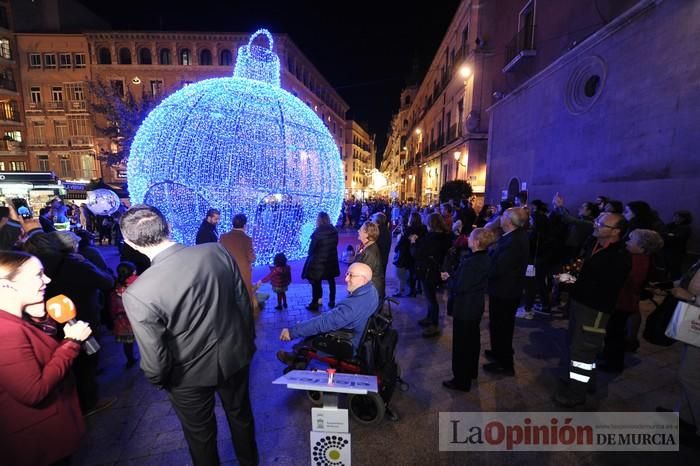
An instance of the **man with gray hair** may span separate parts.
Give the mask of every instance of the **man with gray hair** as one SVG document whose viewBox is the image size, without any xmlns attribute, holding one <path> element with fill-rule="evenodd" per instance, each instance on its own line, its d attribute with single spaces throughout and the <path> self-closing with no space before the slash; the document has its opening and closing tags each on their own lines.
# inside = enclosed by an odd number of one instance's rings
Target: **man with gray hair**
<svg viewBox="0 0 700 466">
<path fill-rule="evenodd" d="M 514 329 L 516 312 L 519 305 L 524 286 L 526 269 L 529 256 L 529 239 L 524 227 L 528 219 L 526 211 L 522 208 L 508 208 L 500 218 L 500 226 L 504 233 L 498 241 L 495 249 L 492 253 L 492 264 L 488 282 L 489 306 L 489 325 L 491 344 L 491 350 L 486 350 L 485 355 L 493 361 L 484 365 L 483 369 L 487 372 L 511 376 L 514 375 L 512 342 Z"/>
</svg>

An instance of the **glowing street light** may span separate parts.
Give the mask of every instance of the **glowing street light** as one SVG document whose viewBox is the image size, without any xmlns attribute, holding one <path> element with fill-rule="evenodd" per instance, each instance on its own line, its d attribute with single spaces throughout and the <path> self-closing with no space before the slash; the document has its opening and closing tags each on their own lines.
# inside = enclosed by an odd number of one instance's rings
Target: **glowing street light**
<svg viewBox="0 0 700 466">
<path fill-rule="evenodd" d="M 459 160 L 461 156 L 461 152 L 459 151 L 455 151 L 454 154 L 453 154 L 456 161 L 460 161 Z"/>
<path fill-rule="evenodd" d="M 467 79 L 472 74 L 472 70 L 470 66 L 465 64 L 459 68 L 459 72 L 460 76 L 464 79 Z"/>
<path fill-rule="evenodd" d="M 415 133 L 418 135 L 422 134 L 420 133 L 422 132 L 420 128 L 416 128 Z"/>
</svg>

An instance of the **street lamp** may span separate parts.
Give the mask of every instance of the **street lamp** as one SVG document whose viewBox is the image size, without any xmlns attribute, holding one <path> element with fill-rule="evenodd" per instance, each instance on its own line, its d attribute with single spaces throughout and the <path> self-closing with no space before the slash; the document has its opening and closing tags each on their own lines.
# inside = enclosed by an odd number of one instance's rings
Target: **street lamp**
<svg viewBox="0 0 700 466">
<path fill-rule="evenodd" d="M 466 64 L 463 64 L 459 69 L 459 73 L 462 78 L 466 80 L 472 74 L 472 70 L 470 66 Z"/>
<path fill-rule="evenodd" d="M 419 135 L 420 135 L 422 131 L 421 130 L 420 128 L 416 128 L 415 131 L 416 134 Z"/>
<path fill-rule="evenodd" d="M 460 165 L 466 168 L 468 165 L 468 163 L 463 163 L 459 160 L 462 158 L 462 152 L 460 151 L 455 151 L 454 154 L 453 153 L 456 163 L 455 176 L 455 180 L 459 179 L 458 178 L 458 174 L 459 168 Z M 468 157 L 468 153 L 465 153 L 465 161 Z"/>
</svg>

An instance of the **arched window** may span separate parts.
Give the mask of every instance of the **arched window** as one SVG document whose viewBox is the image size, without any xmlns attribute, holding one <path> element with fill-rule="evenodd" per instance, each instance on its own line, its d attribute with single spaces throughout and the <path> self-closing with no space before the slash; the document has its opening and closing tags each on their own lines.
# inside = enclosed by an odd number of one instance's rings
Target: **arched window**
<svg viewBox="0 0 700 466">
<path fill-rule="evenodd" d="M 169 49 L 165 48 L 164 48 L 160 50 L 159 57 L 159 61 L 161 65 L 170 65 L 171 63 L 171 54 Z"/>
<path fill-rule="evenodd" d="M 144 47 L 139 50 L 139 63 L 142 64 L 152 64 L 152 60 L 151 53 L 150 49 Z"/>
<path fill-rule="evenodd" d="M 99 49 L 98 56 L 98 63 L 101 64 L 111 64 L 112 62 L 110 49 L 103 47 Z"/>
<path fill-rule="evenodd" d="M 207 49 L 203 49 L 200 53 L 200 57 L 199 62 L 200 65 L 208 65 L 206 66 L 212 65 L 212 56 L 211 51 Z"/>
<path fill-rule="evenodd" d="M 222 50 L 220 54 L 220 58 L 219 62 L 220 66 L 231 66 L 232 62 L 232 56 L 230 50 Z"/>
<path fill-rule="evenodd" d="M 411 98 L 408 94 L 407 96 L 405 96 L 404 104 L 407 105 L 409 105 L 411 102 Z"/>
<path fill-rule="evenodd" d="M 120 48 L 119 53 L 119 64 L 131 64 L 131 54 L 129 49 L 124 47 L 125 48 Z"/>
<path fill-rule="evenodd" d="M 191 59 L 190 50 L 186 48 L 180 50 L 179 57 L 179 64 L 182 65 L 191 65 Z"/>
</svg>

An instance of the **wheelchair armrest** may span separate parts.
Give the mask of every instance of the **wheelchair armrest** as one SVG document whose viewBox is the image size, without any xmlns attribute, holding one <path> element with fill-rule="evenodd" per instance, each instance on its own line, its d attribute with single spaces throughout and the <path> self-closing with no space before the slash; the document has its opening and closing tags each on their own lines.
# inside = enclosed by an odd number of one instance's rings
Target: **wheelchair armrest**
<svg viewBox="0 0 700 466">
<path fill-rule="evenodd" d="M 350 330 L 344 329 L 339 329 L 341 330 L 337 330 L 330 332 L 329 332 L 325 335 L 329 336 L 343 340 L 345 340 L 352 341 L 354 334 L 354 332 Z"/>
</svg>

